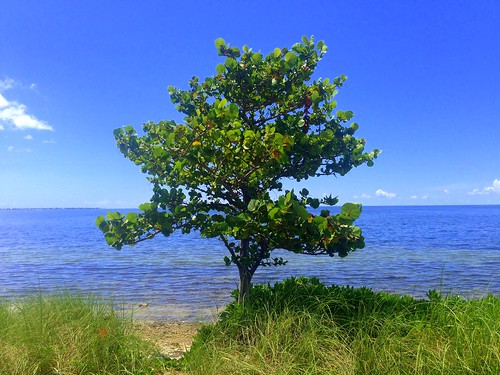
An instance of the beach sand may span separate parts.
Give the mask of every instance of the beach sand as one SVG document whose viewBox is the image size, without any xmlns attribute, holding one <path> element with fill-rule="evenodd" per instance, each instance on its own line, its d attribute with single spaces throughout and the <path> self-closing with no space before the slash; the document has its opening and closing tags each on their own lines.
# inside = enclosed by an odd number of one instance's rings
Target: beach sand
<svg viewBox="0 0 500 375">
<path fill-rule="evenodd" d="M 202 323 L 184 322 L 140 321 L 134 321 L 134 327 L 139 335 L 145 339 L 154 343 L 159 347 L 160 351 L 158 355 L 176 359 L 181 358 L 191 347 L 193 341 L 193 337 L 202 325 Z"/>
</svg>

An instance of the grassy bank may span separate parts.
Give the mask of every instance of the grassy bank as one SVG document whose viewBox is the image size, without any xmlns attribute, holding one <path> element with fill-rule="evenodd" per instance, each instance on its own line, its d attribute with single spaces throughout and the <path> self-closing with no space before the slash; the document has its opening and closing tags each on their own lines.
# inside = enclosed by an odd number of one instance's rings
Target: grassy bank
<svg viewBox="0 0 500 375">
<path fill-rule="evenodd" d="M 14 303 L 0 304 L 0 374 L 156 374 L 177 373 L 204 374 L 496 374 L 500 373 L 500 298 L 492 296 L 470 301 L 457 297 L 442 298 L 437 292 L 430 292 L 426 301 L 374 292 L 367 288 L 327 287 L 313 279 L 299 278 L 287 280 L 274 286 L 253 286 L 250 299 L 243 307 L 233 303 L 229 305 L 216 324 L 204 326 L 197 335 L 192 349 L 179 361 L 158 358 L 158 348 L 138 337 L 131 319 L 117 313 L 110 304 L 102 303 L 92 297 L 62 293 L 51 296 L 37 296 Z"/>
<path fill-rule="evenodd" d="M 153 346 L 137 337 L 132 331 L 132 321 L 116 313 L 112 306 L 98 301 L 92 297 L 62 293 L 50 296 L 36 296 L 13 303 L 0 303 L 0 374 L 150 374 L 154 373 L 154 368 L 160 367 L 153 357 L 155 353 Z"/>
<path fill-rule="evenodd" d="M 373 292 L 365 288 L 325 287 L 316 280 L 302 278 L 288 280 L 273 287 L 257 286 L 253 288 L 251 300 L 242 308 L 234 304 L 230 305 L 217 324 L 205 327 L 199 334 L 191 351 L 185 358 L 186 369 L 195 374 L 425 374 L 500 374 L 500 299 L 492 296 L 472 301 L 466 301 L 459 297 L 442 298 L 437 292 L 430 292 L 428 301 Z"/>
</svg>

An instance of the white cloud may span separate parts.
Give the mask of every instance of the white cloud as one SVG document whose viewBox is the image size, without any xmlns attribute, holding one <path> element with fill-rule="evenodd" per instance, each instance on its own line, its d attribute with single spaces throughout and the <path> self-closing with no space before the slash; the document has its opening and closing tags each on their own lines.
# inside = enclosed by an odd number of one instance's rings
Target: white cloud
<svg viewBox="0 0 500 375">
<path fill-rule="evenodd" d="M 34 138 L 32 137 L 34 136 L 28 135 L 24 137 L 24 139 L 29 140 L 33 140 Z"/>
<path fill-rule="evenodd" d="M 3 80 L 0 80 L 0 91 L 4 91 L 13 88 L 15 84 L 15 82 L 14 80 L 10 78 L 7 78 Z"/>
<path fill-rule="evenodd" d="M 397 194 L 388 192 L 381 190 L 383 189 L 378 189 L 375 193 L 376 196 L 381 197 L 392 198 L 396 196 L 396 195 Z"/>
<path fill-rule="evenodd" d="M 4 96 L 0 94 L 0 108 L 3 108 L 9 106 L 9 102 L 3 97 Z M 0 91 L 1 93 L 1 89 Z"/>
<path fill-rule="evenodd" d="M 355 199 L 362 198 L 367 199 L 371 198 L 371 196 L 365 193 L 363 193 L 359 196 L 360 195 L 354 195 L 353 198 Z"/>
<path fill-rule="evenodd" d="M 492 185 L 484 187 L 482 188 L 484 189 L 479 189 L 477 188 L 467 194 L 471 195 L 481 195 L 496 194 L 500 194 L 500 179 L 495 179 L 492 184 Z"/>
<path fill-rule="evenodd" d="M 0 107 L 0 122 L 7 124 L 13 125 L 15 128 L 23 130 L 29 129 L 42 130 L 53 130 L 53 128 L 45 122 L 38 119 L 34 116 L 26 113 L 27 109 L 25 105 L 15 102 L 7 102 L 7 105 Z M 0 93 L 0 103 L 4 98 Z"/>
<path fill-rule="evenodd" d="M 9 146 L 7 149 L 8 152 L 18 152 L 16 153 L 25 152 L 30 153 L 31 151 L 32 150 L 28 148 L 20 149 L 16 148 L 13 146 Z"/>
<path fill-rule="evenodd" d="M 444 189 L 443 191 L 445 194 L 449 194 L 449 190 L 448 189 Z"/>
<path fill-rule="evenodd" d="M 2 92 L 12 88 L 16 85 L 15 81 L 9 78 L 0 81 L 0 130 L 4 130 L 6 126 L 14 127 L 16 129 L 24 130 L 28 129 L 43 130 L 53 131 L 52 126 L 30 114 L 27 113 L 27 108 L 24 104 L 7 100 L 2 94 Z"/>
<path fill-rule="evenodd" d="M 425 194 L 420 196 L 418 195 L 413 195 L 409 198 L 414 200 L 416 199 L 420 199 L 424 200 L 428 199 L 430 195 L 427 193 Z"/>
</svg>

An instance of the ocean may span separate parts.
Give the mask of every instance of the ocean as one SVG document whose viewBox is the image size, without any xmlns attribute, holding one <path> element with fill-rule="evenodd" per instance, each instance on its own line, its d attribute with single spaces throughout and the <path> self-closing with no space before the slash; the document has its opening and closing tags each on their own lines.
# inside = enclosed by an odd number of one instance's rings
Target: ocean
<svg viewBox="0 0 500 375">
<path fill-rule="evenodd" d="M 119 306 L 131 308 L 137 318 L 179 321 L 194 321 L 214 318 L 218 310 L 231 301 L 230 293 L 237 287 L 238 275 L 235 266 L 225 267 L 223 260 L 226 250 L 217 239 L 202 239 L 195 233 L 183 235 L 178 232 L 167 238 L 162 236 L 118 251 L 107 246 L 101 233 L 94 224 L 96 217 L 108 211 L 100 209 L 20 209 L 16 210 L 0 210 L 0 300 L 7 300 L 36 293 L 48 293 L 64 290 L 99 293 L 103 298 L 110 298 Z M 287 259 L 289 264 L 279 267 L 261 267 L 254 276 L 254 283 L 272 283 L 291 276 L 315 276 L 328 285 L 368 286 L 374 290 L 424 298 L 428 290 L 435 289 L 445 294 L 460 295 L 467 298 L 479 297 L 489 293 L 500 295 L 500 205 L 487 206 L 409 206 L 363 207 L 363 213 L 356 223 L 362 228 L 367 247 L 351 253 L 347 258 L 297 255 L 283 251 L 274 253 Z"/>
</svg>

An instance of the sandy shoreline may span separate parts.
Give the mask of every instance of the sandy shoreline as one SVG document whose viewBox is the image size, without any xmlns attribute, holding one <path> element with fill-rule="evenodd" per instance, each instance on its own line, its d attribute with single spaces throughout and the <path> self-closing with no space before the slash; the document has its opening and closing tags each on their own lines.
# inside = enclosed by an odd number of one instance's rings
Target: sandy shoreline
<svg viewBox="0 0 500 375">
<path fill-rule="evenodd" d="M 133 316 L 133 328 L 141 337 L 157 345 L 159 349 L 158 355 L 176 359 L 180 358 L 191 348 L 194 336 L 203 325 L 213 323 L 218 319 L 219 314 L 223 311 L 224 307 L 217 309 L 200 309 L 196 311 L 192 311 L 184 306 L 174 305 L 155 305 L 147 303 L 143 303 L 133 306 L 129 306 L 125 310 Z"/>
<path fill-rule="evenodd" d="M 134 323 L 134 328 L 141 337 L 156 344 L 160 351 L 158 355 L 177 359 L 182 357 L 191 347 L 194 336 L 203 323 L 189 322 L 171 322 L 157 321 L 135 320 Z"/>
<path fill-rule="evenodd" d="M 166 305 L 152 303 L 146 301 L 141 303 L 117 305 L 118 308 L 123 311 L 125 316 L 131 316 L 134 321 L 159 322 L 178 323 L 176 322 L 196 323 L 200 322 L 207 323 L 211 323 L 218 320 L 220 313 L 224 311 L 225 306 L 213 307 L 205 307 L 193 308 L 193 306 L 174 304 L 164 304 Z"/>
</svg>

